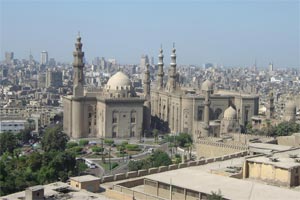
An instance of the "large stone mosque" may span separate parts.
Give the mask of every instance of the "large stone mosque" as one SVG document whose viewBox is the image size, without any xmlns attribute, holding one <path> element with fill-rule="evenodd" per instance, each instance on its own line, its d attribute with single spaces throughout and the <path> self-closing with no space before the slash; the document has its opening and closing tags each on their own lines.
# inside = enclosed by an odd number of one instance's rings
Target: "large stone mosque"
<svg viewBox="0 0 300 200">
<path fill-rule="evenodd" d="M 121 71 L 118 72 L 111 77 L 101 91 L 96 93 L 84 90 L 84 76 L 83 71 L 84 65 L 83 60 L 84 54 L 80 36 L 78 36 L 73 54 L 74 58 L 73 66 L 74 70 L 73 83 L 73 95 L 63 97 L 64 115 L 64 132 L 68 134 L 71 138 L 84 138 L 88 137 L 111 138 L 119 138 L 140 137 L 143 132 L 157 127 L 156 121 L 164 122 L 170 132 L 174 134 L 181 132 L 185 132 L 191 134 L 197 138 L 201 137 L 216 136 L 228 133 L 236 133 L 240 132 L 241 128 L 251 122 L 251 117 L 258 114 L 259 97 L 247 94 L 236 93 L 229 91 L 214 91 L 214 84 L 209 80 L 204 81 L 200 90 L 191 92 L 187 90 L 182 89 L 179 83 L 179 75 L 176 69 L 176 49 L 173 47 L 167 82 L 164 82 L 164 73 L 163 50 L 160 48 L 158 67 L 157 81 L 151 88 L 149 65 L 146 66 L 143 83 L 143 94 L 139 96 L 136 93 L 128 76 Z"/>
</svg>

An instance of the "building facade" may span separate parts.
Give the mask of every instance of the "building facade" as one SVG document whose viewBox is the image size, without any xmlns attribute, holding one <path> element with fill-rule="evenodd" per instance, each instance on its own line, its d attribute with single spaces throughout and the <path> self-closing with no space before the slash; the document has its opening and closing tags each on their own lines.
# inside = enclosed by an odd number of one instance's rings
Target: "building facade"
<svg viewBox="0 0 300 200">
<path fill-rule="evenodd" d="M 168 126 L 171 133 L 176 133 L 183 132 L 192 134 L 198 137 L 203 137 L 212 136 L 211 133 L 210 121 L 214 120 L 218 121 L 223 119 L 224 111 L 231 105 L 236 111 L 236 120 L 240 126 L 245 126 L 251 121 L 251 117 L 258 114 L 259 101 L 259 97 L 247 94 L 236 93 L 227 91 L 219 91 L 215 92 L 213 84 L 211 81 L 207 80 L 203 83 L 200 91 L 191 92 L 187 90 L 183 90 L 180 86 L 179 81 L 179 75 L 176 69 L 176 59 L 175 48 L 172 49 L 171 60 L 167 83 L 164 83 L 164 76 L 163 49 L 160 50 L 158 68 L 156 87 L 151 89 L 151 116 L 164 122 Z M 155 122 L 151 122 L 154 123 L 154 127 L 156 126 Z"/>
<path fill-rule="evenodd" d="M 108 81 L 105 87 L 96 92 L 90 91 L 84 91 L 83 56 L 81 38 L 77 37 L 76 49 L 73 54 L 74 58 L 73 95 L 63 97 L 64 113 L 64 130 L 70 137 L 75 138 L 97 137 L 100 138 L 119 138 L 140 137 L 144 127 L 143 125 L 143 121 L 150 121 L 150 116 L 148 120 L 144 118 L 144 111 L 145 95 L 137 96 L 130 80 L 127 75 L 120 71 L 113 75 Z"/>
</svg>

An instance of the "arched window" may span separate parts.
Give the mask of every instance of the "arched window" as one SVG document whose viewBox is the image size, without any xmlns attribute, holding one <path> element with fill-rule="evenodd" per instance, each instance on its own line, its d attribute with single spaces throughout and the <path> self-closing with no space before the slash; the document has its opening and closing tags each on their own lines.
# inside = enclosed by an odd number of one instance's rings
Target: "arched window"
<svg viewBox="0 0 300 200">
<path fill-rule="evenodd" d="M 136 123 L 136 111 L 134 110 L 132 111 L 131 112 L 131 123 Z"/>
</svg>

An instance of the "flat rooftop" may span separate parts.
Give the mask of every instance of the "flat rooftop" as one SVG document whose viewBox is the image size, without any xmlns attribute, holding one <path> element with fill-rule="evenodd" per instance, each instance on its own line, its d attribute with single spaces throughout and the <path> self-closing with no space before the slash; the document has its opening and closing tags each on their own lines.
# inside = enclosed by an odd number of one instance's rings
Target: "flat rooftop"
<svg viewBox="0 0 300 200">
<path fill-rule="evenodd" d="M 268 150 L 281 151 L 289 150 L 293 149 L 293 147 L 281 145 L 274 144 L 262 143 L 249 143 L 249 147 L 251 148 L 264 149 Z"/>
<path fill-rule="evenodd" d="M 113 199 L 106 196 L 102 193 L 92 193 L 85 190 L 80 190 L 72 187 L 66 183 L 60 182 L 57 182 L 46 185 L 43 185 L 44 189 L 44 194 L 46 198 L 44 199 L 59 200 L 63 199 L 68 200 L 68 199 L 73 200 L 86 200 L 90 199 L 97 200 L 113 200 Z M 0 197 L 0 200 L 19 200 L 23 198 L 25 199 L 25 191 L 23 191 Z M 67 192 L 58 192 L 63 189 L 69 189 L 70 191 L 66 193 Z M 37 186 L 40 187 L 42 186 Z"/>
<path fill-rule="evenodd" d="M 83 176 L 72 177 L 69 179 L 79 182 L 86 182 L 91 181 L 100 180 L 100 178 L 90 175 L 85 175 Z"/>
<path fill-rule="evenodd" d="M 294 157 L 293 156 L 298 158 L 299 160 L 300 158 L 300 148 L 296 148 L 298 149 L 284 151 L 275 153 L 271 156 L 272 158 L 276 158 L 278 160 L 276 161 L 272 161 L 270 158 L 270 157 L 265 156 L 260 156 L 249 158 L 246 160 L 249 161 L 258 163 L 262 163 L 272 165 L 280 168 L 287 169 L 295 167 L 300 167 L 300 162 L 296 162 Z"/>
<path fill-rule="evenodd" d="M 208 194 L 211 194 L 212 191 L 216 192 L 220 189 L 221 193 L 224 198 L 241 200 L 245 199 L 250 200 L 264 200 L 268 199 L 277 200 L 287 199 L 292 200 L 300 200 L 300 192 L 294 190 L 272 186 L 248 180 L 237 179 L 213 174 L 207 172 L 199 169 L 198 167 L 191 167 L 150 175 L 144 178 L 168 184 L 172 183 L 173 186 L 177 186 L 183 188 L 187 188 L 196 191 Z"/>
</svg>

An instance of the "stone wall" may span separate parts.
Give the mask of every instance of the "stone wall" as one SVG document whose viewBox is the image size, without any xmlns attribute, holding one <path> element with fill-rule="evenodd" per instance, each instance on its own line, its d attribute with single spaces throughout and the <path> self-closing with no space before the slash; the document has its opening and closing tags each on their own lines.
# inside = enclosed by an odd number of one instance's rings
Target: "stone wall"
<svg viewBox="0 0 300 200">
<path fill-rule="evenodd" d="M 167 166 L 163 166 L 156 168 L 152 168 L 143 170 L 133 171 L 125 173 L 121 173 L 113 175 L 105 176 L 102 177 L 101 182 L 102 183 L 117 181 L 127 179 L 138 177 L 142 177 L 148 175 L 162 172 L 167 171 L 194 166 L 203 165 L 214 162 L 219 161 L 220 161 L 246 156 L 248 153 L 248 151 L 238 151 L 240 152 L 235 152 L 229 155 L 213 157 L 213 158 L 204 159 L 195 161 L 190 161 L 186 163 L 174 164 Z"/>
<path fill-rule="evenodd" d="M 234 154 L 238 152 L 245 151 L 247 151 L 247 147 L 243 145 L 237 145 L 229 144 L 218 142 L 203 140 L 199 140 L 198 139 L 197 144 L 195 144 L 197 152 L 197 157 L 200 158 L 204 157 L 206 158 L 217 157 Z"/>
</svg>

